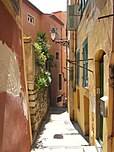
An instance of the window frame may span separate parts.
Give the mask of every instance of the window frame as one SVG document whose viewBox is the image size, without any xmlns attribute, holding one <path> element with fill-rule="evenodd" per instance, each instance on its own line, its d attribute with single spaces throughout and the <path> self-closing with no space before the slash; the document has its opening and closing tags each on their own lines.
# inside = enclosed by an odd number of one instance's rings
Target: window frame
<svg viewBox="0 0 114 152">
<path fill-rule="evenodd" d="M 35 17 L 29 13 L 27 13 L 27 20 L 30 24 L 35 25 Z M 30 21 L 31 18 L 33 22 Z M 28 18 L 29 18 L 29 19 L 28 20 Z"/>
<path fill-rule="evenodd" d="M 84 87 L 88 87 L 88 38 L 84 41 L 83 46 L 83 54 L 82 52 L 83 56 L 83 75 L 82 80 L 83 78 L 82 83 L 83 88 Z"/>
</svg>

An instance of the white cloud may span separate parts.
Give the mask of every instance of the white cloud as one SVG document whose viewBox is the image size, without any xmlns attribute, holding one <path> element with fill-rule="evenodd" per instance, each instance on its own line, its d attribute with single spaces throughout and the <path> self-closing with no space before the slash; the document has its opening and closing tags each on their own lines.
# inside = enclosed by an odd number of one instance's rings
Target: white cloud
<svg viewBox="0 0 114 152">
<path fill-rule="evenodd" d="M 51 13 L 57 11 L 66 11 L 66 7 L 67 3 L 66 5 L 67 0 L 29 0 L 32 4 L 33 2 L 33 6 L 34 5 L 40 10 L 44 13 Z"/>
</svg>

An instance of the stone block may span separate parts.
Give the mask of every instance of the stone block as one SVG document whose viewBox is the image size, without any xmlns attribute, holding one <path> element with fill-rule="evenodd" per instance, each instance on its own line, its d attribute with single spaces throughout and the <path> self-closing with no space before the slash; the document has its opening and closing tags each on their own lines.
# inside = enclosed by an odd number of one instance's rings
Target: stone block
<svg viewBox="0 0 114 152">
<path fill-rule="evenodd" d="M 37 93 L 34 94 L 30 95 L 29 96 L 29 100 L 36 100 L 37 96 Z"/>
<path fill-rule="evenodd" d="M 28 93 L 29 95 L 33 95 L 33 94 L 37 93 L 37 90 L 29 90 Z"/>
<path fill-rule="evenodd" d="M 40 118 L 39 114 L 39 111 L 37 111 L 36 114 L 31 114 L 31 122 L 34 123 L 38 121 L 39 121 L 39 116 Z"/>
<path fill-rule="evenodd" d="M 39 102 L 36 100 L 38 99 L 34 100 L 29 100 L 29 104 L 30 108 L 38 107 L 37 108 L 38 110 L 39 106 Z"/>
<path fill-rule="evenodd" d="M 33 116 L 31 119 L 31 123 L 38 123 L 39 121 L 39 116 L 37 117 L 38 116 Z"/>
<path fill-rule="evenodd" d="M 32 124 L 32 129 L 33 131 L 37 131 L 39 123 L 40 122 L 35 122 L 37 123 Z"/>
<path fill-rule="evenodd" d="M 34 83 L 28 83 L 28 90 L 34 90 L 35 88 L 35 87 Z"/>
<path fill-rule="evenodd" d="M 34 101 L 29 101 L 29 106 L 33 108 L 34 107 L 37 105 L 36 100 Z"/>
<path fill-rule="evenodd" d="M 30 108 L 30 114 L 36 114 L 37 108 L 37 106 L 33 108 Z"/>
</svg>

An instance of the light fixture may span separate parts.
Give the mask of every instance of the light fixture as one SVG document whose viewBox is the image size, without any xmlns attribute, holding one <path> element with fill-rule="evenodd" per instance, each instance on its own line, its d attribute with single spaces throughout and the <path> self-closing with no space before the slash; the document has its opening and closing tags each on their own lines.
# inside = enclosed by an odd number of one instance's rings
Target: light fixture
<svg viewBox="0 0 114 152">
<path fill-rule="evenodd" d="M 52 28 L 50 32 L 51 33 L 51 37 L 52 41 L 54 41 L 56 37 L 56 32 L 55 28 Z"/>
<path fill-rule="evenodd" d="M 50 30 L 52 42 L 53 40 L 54 42 L 62 45 L 63 46 L 69 46 L 69 40 L 65 39 L 67 38 L 63 39 L 56 39 L 57 32 L 55 28 L 53 28 Z"/>
</svg>

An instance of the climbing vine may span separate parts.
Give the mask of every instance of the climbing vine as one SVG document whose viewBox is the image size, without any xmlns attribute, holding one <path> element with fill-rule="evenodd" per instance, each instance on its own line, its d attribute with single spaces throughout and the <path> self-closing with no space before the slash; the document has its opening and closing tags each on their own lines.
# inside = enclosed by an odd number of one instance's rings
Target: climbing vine
<svg viewBox="0 0 114 152">
<path fill-rule="evenodd" d="M 35 57 L 35 62 L 39 70 L 38 75 L 37 74 L 35 81 L 37 91 L 38 90 L 43 90 L 47 88 L 51 83 L 52 82 L 51 73 L 50 74 L 49 69 L 46 68 L 47 63 L 53 60 L 53 56 L 48 53 L 49 48 L 50 50 L 50 45 L 46 38 L 46 33 L 42 32 L 38 32 L 37 35 L 36 39 L 36 43 L 34 43 Z"/>
</svg>

